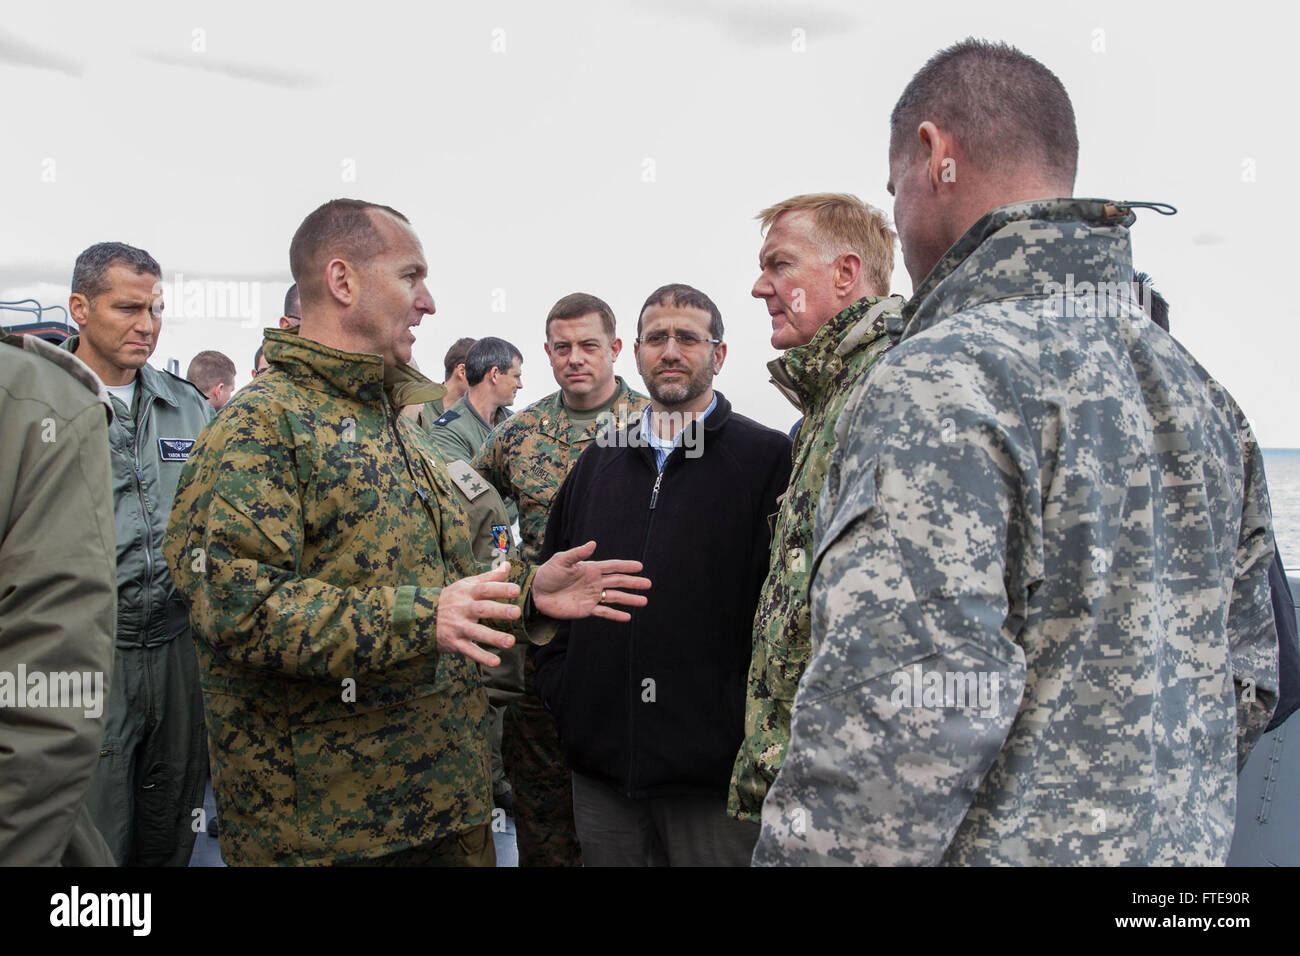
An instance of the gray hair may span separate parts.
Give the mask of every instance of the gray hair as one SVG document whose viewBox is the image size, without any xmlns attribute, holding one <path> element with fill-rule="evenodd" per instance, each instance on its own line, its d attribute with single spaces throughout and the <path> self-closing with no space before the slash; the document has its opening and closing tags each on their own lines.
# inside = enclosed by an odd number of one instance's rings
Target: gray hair
<svg viewBox="0 0 1300 956">
<path fill-rule="evenodd" d="M 477 340 L 467 353 L 465 361 L 467 383 L 471 386 L 478 385 L 494 366 L 504 372 L 509 371 L 515 359 L 522 362 L 522 354 L 515 346 L 503 339 L 489 336 Z"/>
<path fill-rule="evenodd" d="M 119 264 L 134 268 L 136 274 L 148 274 L 161 278 L 162 270 L 158 263 L 148 252 L 120 242 L 106 242 L 93 245 L 85 250 L 76 258 L 70 291 L 83 295 L 90 301 L 110 288 L 105 274 L 112 265 Z"/>
</svg>

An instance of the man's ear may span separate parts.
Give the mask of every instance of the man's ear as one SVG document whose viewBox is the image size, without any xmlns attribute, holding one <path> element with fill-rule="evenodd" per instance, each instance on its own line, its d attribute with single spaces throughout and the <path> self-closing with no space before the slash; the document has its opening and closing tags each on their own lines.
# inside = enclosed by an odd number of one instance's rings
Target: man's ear
<svg viewBox="0 0 1300 956">
<path fill-rule="evenodd" d="M 957 172 L 957 162 L 955 152 L 955 140 L 948 132 L 938 127 L 932 121 L 924 121 L 918 128 L 917 132 L 919 143 L 917 161 L 925 163 L 927 176 L 932 189 L 938 190 L 942 184 L 956 182 Z"/>
<path fill-rule="evenodd" d="M 88 320 L 89 306 L 89 302 L 85 295 L 78 293 L 71 293 L 69 300 L 69 312 L 79 327 L 84 327 Z"/>
<path fill-rule="evenodd" d="M 834 288 L 837 294 L 842 297 L 848 294 L 856 288 L 862 272 L 862 264 L 861 259 L 856 253 L 850 252 L 838 257 L 834 264 L 834 269 L 832 279 Z"/>
<path fill-rule="evenodd" d="M 621 339 L 616 337 L 611 341 L 610 345 L 613 359 L 616 360 L 621 352 L 622 346 Z"/>
<path fill-rule="evenodd" d="M 357 292 L 358 277 L 355 271 L 346 260 L 336 258 L 329 261 L 325 267 L 325 276 L 327 292 L 341 305 L 349 306 L 354 303 Z"/>
</svg>

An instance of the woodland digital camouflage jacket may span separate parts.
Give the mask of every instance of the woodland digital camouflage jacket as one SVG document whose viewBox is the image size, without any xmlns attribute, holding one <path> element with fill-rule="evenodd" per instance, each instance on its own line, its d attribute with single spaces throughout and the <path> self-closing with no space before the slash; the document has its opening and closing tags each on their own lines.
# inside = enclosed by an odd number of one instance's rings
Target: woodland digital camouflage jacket
<svg viewBox="0 0 1300 956">
<path fill-rule="evenodd" d="M 768 365 L 774 385 L 805 414 L 794 443 L 792 475 L 775 523 L 770 568 L 760 596 L 754 627 L 754 649 L 749 671 L 745 718 L 745 736 L 735 762 L 727 811 L 741 820 L 758 822 L 764 799 L 782 763 L 789 740 L 791 708 L 798 683 L 811 656 L 808 590 L 815 508 L 835 441 L 835 424 L 853 388 L 890 343 L 885 332 L 885 314 L 902 306 L 901 298 L 864 297 L 823 324 L 808 344 L 791 349 Z"/>
<path fill-rule="evenodd" d="M 203 434 L 183 473 L 164 549 L 178 587 L 192 603 L 224 857 L 228 863 L 318 863 L 379 856 L 488 823 L 492 807 L 486 722 L 489 709 L 476 664 L 460 656 L 436 654 L 436 614 L 441 586 L 488 567 L 474 564 L 465 514 L 431 438 L 398 411 L 413 389 L 433 385 L 409 367 L 385 369 L 379 355 L 343 353 L 289 332 L 267 331 L 265 353 L 272 369 L 239 392 Z M 533 570 L 514 563 L 510 578 L 527 593 Z M 525 638 L 517 619 L 511 632 Z"/>
<path fill-rule="evenodd" d="M 1016 864 L 1222 864 L 1233 834 L 1237 770 L 1267 723 L 1275 702 L 1277 646 L 1266 578 L 1274 546 L 1260 451 L 1237 404 L 1183 348 L 1144 315 L 1131 292 L 1130 209 L 1099 200 L 1063 199 L 1014 204 L 991 211 L 954 244 L 909 301 L 899 344 L 877 363 L 840 417 L 839 440 L 817 511 L 811 606 L 815 653 L 798 691 L 788 756 L 764 806 L 755 863 Z"/>
</svg>

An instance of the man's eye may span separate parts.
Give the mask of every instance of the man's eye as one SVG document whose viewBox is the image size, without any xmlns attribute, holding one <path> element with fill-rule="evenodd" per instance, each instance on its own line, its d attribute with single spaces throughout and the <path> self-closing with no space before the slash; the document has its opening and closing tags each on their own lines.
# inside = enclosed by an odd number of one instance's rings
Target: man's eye
<svg viewBox="0 0 1300 956">
<path fill-rule="evenodd" d="M 582 344 L 583 350 L 589 354 L 593 354 L 599 350 L 600 346 L 598 342 L 590 341 Z"/>
<path fill-rule="evenodd" d="M 556 354 L 563 357 L 568 355 L 570 351 L 570 347 L 567 345 L 554 345 L 552 351 Z"/>
</svg>

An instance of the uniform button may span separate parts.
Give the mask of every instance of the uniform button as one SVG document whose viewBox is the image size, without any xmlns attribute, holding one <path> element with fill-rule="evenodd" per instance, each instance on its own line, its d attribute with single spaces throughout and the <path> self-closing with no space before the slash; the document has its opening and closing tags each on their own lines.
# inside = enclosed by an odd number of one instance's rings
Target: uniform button
<svg viewBox="0 0 1300 956">
<path fill-rule="evenodd" d="M 788 569 L 796 572 L 805 570 L 805 553 L 803 549 L 799 548 L 794 548 L 788 554 Z"/>
</svg>

